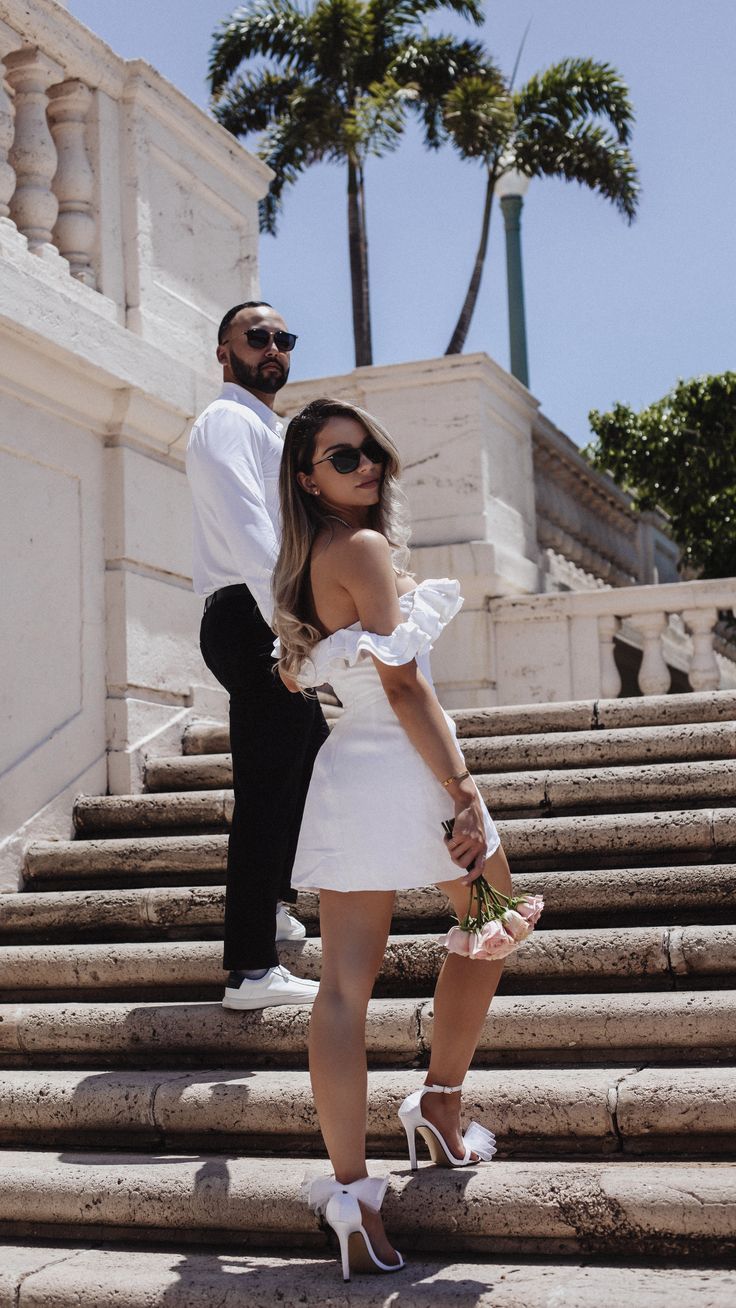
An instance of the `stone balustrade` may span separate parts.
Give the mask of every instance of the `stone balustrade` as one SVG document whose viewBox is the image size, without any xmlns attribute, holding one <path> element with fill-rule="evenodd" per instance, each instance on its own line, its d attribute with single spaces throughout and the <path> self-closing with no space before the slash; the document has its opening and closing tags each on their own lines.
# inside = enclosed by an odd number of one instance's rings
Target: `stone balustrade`
<svg viewBox="0 0 736 1308">
<path fill-rule="evenodd" d="M 616 485 L 611 478 L 592 468 L 574 443 L 539 411 L 533 417 L 532 432 L 537 533 L 544 590 L 585 589 L 607 586 L 621 587 L 677 580 L 678 547 L 666 535 L 666 519 L 658 513 L 641 514 L 633 508 L 631 496 Z"/>
<path fill-rule="evenodd" d="M 489 602 L 497 703 L 616 697 L 623 693 L 662 694 L 678 688 L 699 691 L 736 687 L 736 648 L 721 617 L 736 608 L 736 578 L 497 599 Z M 622 687 L 622 663 L 631 684 Z M 635 657 L 626 661 L 625 651 L 633 651 Z"/>
<path fill-rule="evenodd" d="M 0 256 L 21 265 L 32 254 L 45 264 L 36 274 L 64 289 L 80 303 L 174 354 L 186 348 L 194 365 L 214 377 L 213 332 L 223 310 L 256 276 L 257 202 L 268 186 L 269 170 L 144 62 L 123 60 L 55 0 L 0 0 Z"/>
</svg>

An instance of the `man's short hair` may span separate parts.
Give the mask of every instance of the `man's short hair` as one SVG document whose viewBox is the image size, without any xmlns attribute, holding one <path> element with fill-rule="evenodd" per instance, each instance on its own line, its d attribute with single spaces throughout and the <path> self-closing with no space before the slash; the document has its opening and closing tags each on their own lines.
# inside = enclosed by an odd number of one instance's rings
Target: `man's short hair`
<svg viewBox="0 0 736 1308">
<path fill-rule="evenodd" d="M 218 345 L 222 343 L 226 331 L 234 317 L 244 308 L 259 307 L 274 307 L 267 302 L 261 300 L 257 301 L 249 301 L 238 304 L 229 309 L 222 319 L 218 329 Z"/>
</svg>

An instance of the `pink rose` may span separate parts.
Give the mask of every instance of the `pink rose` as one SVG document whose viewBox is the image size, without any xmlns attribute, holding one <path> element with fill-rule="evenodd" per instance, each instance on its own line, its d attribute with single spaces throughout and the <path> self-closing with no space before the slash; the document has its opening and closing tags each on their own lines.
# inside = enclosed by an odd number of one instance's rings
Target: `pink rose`
<svg viewBox="0 0 736 1308">
<path fill-rule="evenodd" d="M 503 914 L 501 920 L 507 933 L 518 943 L 526 939 L 533 931 L 533 923 L 520 913 L 511 909 L 507 909 Z"/>
<path fill-rule="evenodd" d="M 516 942 L 506 931 L 501 921 L 497 919 L 485 924 L 478 933 L 474 933 L 471 940 L 470 958 L 480 960 L 497 960 L 511 953 L 517 946 Z"/>
<path fill-rule="evenodd" d="M 533 928 L 538 921 L 544 907 L 544 901 L 542 895 L 534 895 L 532 896 L 527 896 L 517 904 L 516 912 L 528 921 Z"/>
<path fill-rule="evenodd" d="M 445 935 L 440 937 L 438 943 L 445 946 L 449 953 L 454 953 L 466 957 L 470 954 L 471 936 L 467 931 L 462 930 L 459 926 L 455 926 Z"/>
</svg>

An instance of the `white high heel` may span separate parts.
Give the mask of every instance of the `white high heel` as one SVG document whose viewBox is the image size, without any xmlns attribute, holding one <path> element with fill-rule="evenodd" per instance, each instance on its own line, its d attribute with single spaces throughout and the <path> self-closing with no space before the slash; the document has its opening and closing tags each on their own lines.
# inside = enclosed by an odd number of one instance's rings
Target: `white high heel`
<svg viewBox="0 0 736 1308">
<path fill-rule="evenodd" d="M 417 1170 L 416 1133 L 420 1134 L 427 1145 L 434 1165 L 449 1167 L 463 1167 L 478 1161 L 490 1161 L 497 1150 L 494 1134 L 476 1122 L 472 1122 L 462 1136 L 464 1151 L 463 1158 L 454 1157 L 438 1128 L 423 1116 L 421 1109 L 421 1101 L 425 1093 L 454 1093 L 462 1089 L 461 1085 L 451 1087 L 425 1084 L 406 1098 L 398 1109 L 398 1114 L 407 1136 L 411 1169 Z"/>
<path fill-rule="evenodd" d="M 341 1184 L 333 1178 L 320 1177 L 304 1181 L 302 1189 L 305 1198 L 314 1211 L 323 1215 L 337 1236 L 340 1248 L 343 1278 L 346 1282 L 350 1280 L 351 1266 L 357 1271 L 397 1272 L 405 1266 L 402 1256 L 396 1251 L 399 1261 L 395 1264 L 384 1264 L 375 1254 L 369 1237 L 363 1225 L 359 1201 L 375 1212 L 379 1211 L 388 1186 L 388 1178 L 365 1177 L 347 1184 Z"/>
</svg>

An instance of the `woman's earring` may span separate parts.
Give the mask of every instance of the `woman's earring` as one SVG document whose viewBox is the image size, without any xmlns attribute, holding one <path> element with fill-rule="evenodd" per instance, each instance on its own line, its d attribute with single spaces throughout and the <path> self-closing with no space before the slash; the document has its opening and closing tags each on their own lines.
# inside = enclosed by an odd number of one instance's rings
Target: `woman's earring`
<svg viewBox="0 0 736 1308">
<path fill-rule="evenodd" d="M 320 494 L 320 490 L 316 488 L 312 491 L 312 495 L 319 496 Z"/>
</svg>

